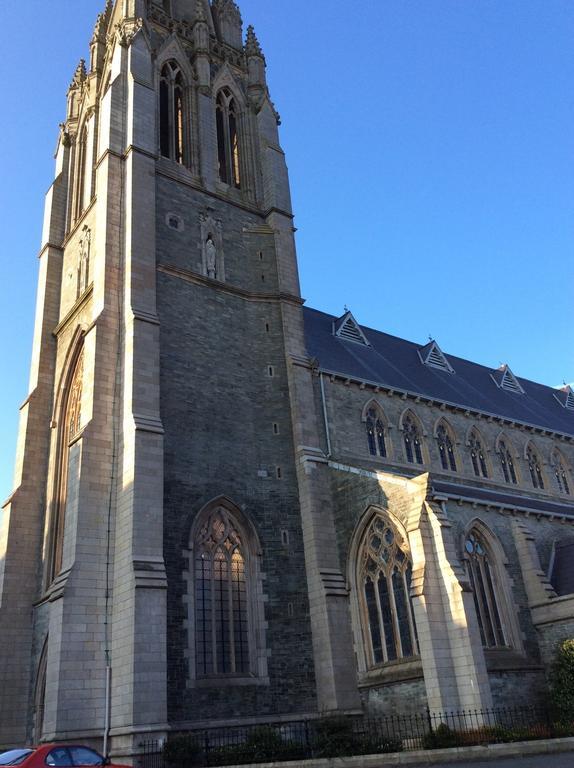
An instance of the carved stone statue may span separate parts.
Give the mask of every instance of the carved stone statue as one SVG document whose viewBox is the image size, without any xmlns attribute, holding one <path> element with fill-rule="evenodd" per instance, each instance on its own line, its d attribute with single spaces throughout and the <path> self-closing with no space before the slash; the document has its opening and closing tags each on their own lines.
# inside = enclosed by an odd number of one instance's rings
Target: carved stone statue
<svg viewBox="0 0 574 768">
<path fill-rule="evenodd" d="M 207 275 L 209 278 L 216 279 L 217 275 L 217 250 L 212 238 L 210 235 L 206 243 L 205 249 L 206 263 Z"/>
<path fill-rule="evenodd" d="M 85 228 L 84 232 L 84 236 L 80 243 L 80 252 L 78 268 L 78 280 L 77 293 L 78 297 L 84 293 L 88 287 L 89 273 L 90 250 L 91 242 L 91 233 L 89 229 Z"/>
</svg>

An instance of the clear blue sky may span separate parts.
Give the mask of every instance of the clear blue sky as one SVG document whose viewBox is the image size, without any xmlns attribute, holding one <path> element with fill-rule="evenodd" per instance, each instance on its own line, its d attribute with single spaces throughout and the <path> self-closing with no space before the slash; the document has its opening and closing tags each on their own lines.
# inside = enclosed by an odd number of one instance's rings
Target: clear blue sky
<svg viewBox="0 0 574 768">
<path fill-rule="evenodd" d="M 311 306 L 339 314 L 347 303 L 361 323 L 423 343 L 431 333 L 446 351 L 495 367 L 507 361 L 516 374 L 552 385 L 574 380 L 574 87 L 574 0 L 251 0 L 240 0 L 245 23 L 254 23 L 267 57 L 272 95 L 283 119 L 282 138 L 291 172 L 303 293 Z M 52 179 L 57 126 L 65 116 L 65 93 L 78 59 L 85 56 L 95 17 L 105 0 L 6 0 L 0 4 L 0 26 L 4 30 L 0 72 L 3 85 L 0 196 L 2 231 L 0 242 L 0 345 L 3 373 L 0 379 L 0 496 L 10 493 L 18 407 L 26 397 L 44 194 Z"/>
</svg>

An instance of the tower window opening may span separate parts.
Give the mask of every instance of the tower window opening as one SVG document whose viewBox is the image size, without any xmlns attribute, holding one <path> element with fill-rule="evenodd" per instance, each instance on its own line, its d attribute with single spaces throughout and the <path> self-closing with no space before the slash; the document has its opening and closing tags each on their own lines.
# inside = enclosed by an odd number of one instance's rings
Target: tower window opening
<svg viewBox="0 0 574 768">
<path fill-rule="evenodd" d="M 162 156 L 183 165 L 185 158 L 185 114 L 184 81 L 181 71 L 175 62 L 168 62 L 163 67 L 161 71 L 159 100 L 160 114 L 160 151 Z"/>
<path fill-rule="evenodd" d="M 238 189 L 241 189 L 241 170 L 240 141 L 238 127 L 238 115 L 236 102 L 229 88 L 223 88 L 218 94 L 216 102 L 216 120 L 218 155 L 219 177 L 222 182 Z"/>
</svg>

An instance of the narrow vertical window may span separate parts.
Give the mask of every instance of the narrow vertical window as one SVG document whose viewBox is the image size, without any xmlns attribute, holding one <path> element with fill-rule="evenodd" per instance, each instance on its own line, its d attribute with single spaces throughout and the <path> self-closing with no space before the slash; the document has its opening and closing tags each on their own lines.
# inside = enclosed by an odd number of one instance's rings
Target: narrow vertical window
<svg viewBox="0 0 574 768">
<path fill-rule="evenodd" d="M 503 627 L 493 568 L 492 558 L 486 543 L 484 539 L 477 530 L 473 529 L 468 536 L 465 543 L 466 559 L 469 577 L 473 591 L 475 607 L 482 641 L 484 647 L 505 647 L 509 645 Z"/>
<path fill-rule="evenodd" d="M 403 437 L 405 449 L 405 455 L 408 463 L 415 464 L 423 464 L 422 443 L 421 431 L 414 419 L 411 415 L 407 415 L 403 420 Z"/>
<path fill-rule="evenodd" d="M 561 456 L 557 451 L 552 458 L 552 466 L 557 488 L 560 494 L 571 495 L 571 481 L 567 470 Z"/>
<path fill-rule="evenodd" d="M 538 455 L 532 446 L 528 447 L 526 455 L 532 484 L 535 489 L 544 489 L 544 482 L 540 459 L 539 459 Z"/>
<path fill-rule="evenodd" d="M 366 423 L 367 439 L 370 454 L 374 456 L 387 457 L 387 450 L 385 434 L 385 428 L 383 422 L 376 409 L 372 408 L 367 413 Z"/>
<path fill-rule="evenodd" d="M 88 144 L 88 132 L 87 127 L 84 127 L 81 132 L 77 147 L 76 184 L 76 211 L 75 209 L 76 218 L 80 217 L 84 210 L 86 205 L 86 160 Z"/>
<path fill-rule="evenodd" d="M 469 442 L 470 452 L 473 468 L 475 476 L 485 478 L 489 477 L 488 469 L 486 459 L 486 453 L 482 441 L 476 432 L 472 432 Z"/>
<path fill-rule="evenodd" d="M 381 516 L 377 516 L 369 527 L 359 555 L 359 592 L 369 664 L 373 666 L 416 655 L 418 651 L 413 609 L 410 596 L 411 564 L 407 548 L 392 525 Z"/>
<path fill-rule="evenodd" d="M 159 105 L 160 151 L 162 156 L 171 159 L 180 164 L 185 164 L 185 90 L 183 76 L 176 62 L 168 62 L 162 67 L 159 88 Z"/>
<path fill-rule="evenodd" d="M 248 583 L 246 569 L 246 554 L 241 534 L 228 512 L 219 507 L 209 518 L 201 530 L 195 546 L 195 599 L 196 653 L 197 673 L 199 677 L 227 675 L 244 675 L 249 673 Z"/>
<path fill-rule="evenodd" d="M 241 174 L 240 143 L 238 127 L 239 118 L 235 100 L 229 88 L 223 88 L 219 93 L 216 100 L 216 121 L 218 156 L 219 176 L 221 182 L 241 189 Z"/>
<path fill-rule="evenodd" d="M 511 452 L 505 441 L 500 441 L 499 446 L 499 454 L 501 466 L 505 482 L 516 485 L 518 481 L 513 457 Z"/>
<path fill-rule="evenodd" d="M 437 440 L 442 467 L 444 470 L 457 471 L 456 459 L 454 451 L 454 445 L 453 440 L 447 428 L 444 424 L 440 424 L 437 429 Z"/>
</svg>

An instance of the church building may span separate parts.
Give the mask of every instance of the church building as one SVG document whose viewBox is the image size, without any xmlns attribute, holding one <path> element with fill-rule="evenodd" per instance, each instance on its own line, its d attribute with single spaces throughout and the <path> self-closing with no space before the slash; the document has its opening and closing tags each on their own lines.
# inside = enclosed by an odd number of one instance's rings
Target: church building
<svg viewBox="0 0 574 768">
<path fill-rule="evenodd" d="M 233 0 L 111 0 L 97 19 L 86 62 L 80 61 L 67 94 L 67 112 L 58 139 L 55 179 L 46 200 L 29 395 L 22 406 L 13 493 L 5 503 L 0 538 L 0 746 L 60 740 L 109 745 L 113 754 L 128 755 L 144 740 L 207 726 L 311 719 L 326 714 L 449 712 L 545 701 L 547 671 L 559 642 L 574 635 L 574 392 L 524 380 L 506 364 L 494 370 L 448 354 L 435 340 L 419 345 L 361 325 L 360 306 L 338 318 L 305 306 L 300 292 L 288 172 L 278 133 L 279 118 L 266 84 L 266 59 L 252 26 L 244 30 L 240 9 Z"/>
</svg>

